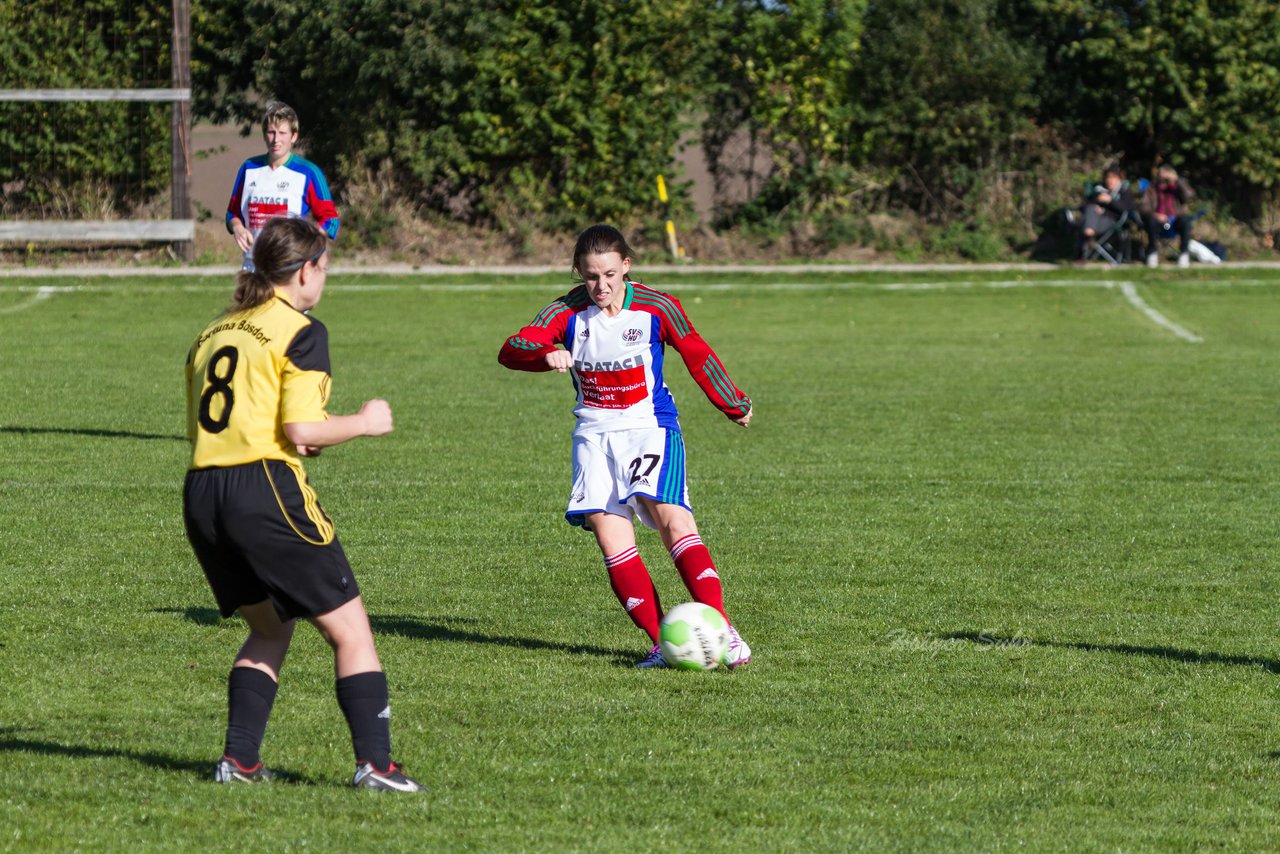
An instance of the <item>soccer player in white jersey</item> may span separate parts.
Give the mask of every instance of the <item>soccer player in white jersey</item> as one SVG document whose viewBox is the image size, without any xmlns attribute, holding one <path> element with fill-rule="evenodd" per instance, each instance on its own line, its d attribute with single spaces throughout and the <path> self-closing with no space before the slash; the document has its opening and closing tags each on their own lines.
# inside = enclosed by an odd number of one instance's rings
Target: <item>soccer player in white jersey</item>
<svg viewBox="0 0 1280 854">
<path fill-rule="evenodd" d="M 339 228 L 339 216 L 324 174 L 316 165 L 291 152 L 300 134 L 297 113 L 284 102 L 272 101 L 266 106 L 261 128 L 268 152 L 245 161 L 238 170 L 226 214 L 226 226 L 243 253 L 242 270 L 253 271 L 252 246 L 266 222 L 277 217 L 311 218 L 331 240 L 336 240 Z"/>
<path fill-rule="evenodd" d="M 582 284 L 554 301 L 502 346 L 498 362 L 512 370 L 569 372 L 577 395 L 572 450 L 572 483 L 566 521 L 593 531 L 602 553 L 612 589 L 634 623 L 648 635 L 653 646 L 638 667 L 666 666 L 657 642 L 662 611 L 655 586 L 636 548 L 633 516 L 658 531 L 693 599 L 719 610 L 729 624 L 731 641 L 725 662 L 730 668 L 748 664 L 752 653 L 725 613 L 721 581 L 708 551 L 699 536 L 686 491 L 684 445 L 674 400 L 664 380 L 666 344 L 674 348 L 709 401 L 735 423 L 748 428 L 753 402 L 735 386 L 715 353 L 694 329 L 677 299 L 628 278 L 633 253 L 620 231 L 608 225 L 592 225 L 577 238 L 572 265 Z"/>
</svg>

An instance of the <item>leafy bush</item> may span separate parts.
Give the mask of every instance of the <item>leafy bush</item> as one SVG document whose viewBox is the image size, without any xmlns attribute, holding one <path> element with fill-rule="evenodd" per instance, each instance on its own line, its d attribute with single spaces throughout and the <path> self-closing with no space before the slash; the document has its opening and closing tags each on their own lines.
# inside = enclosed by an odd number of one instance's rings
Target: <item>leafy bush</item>
<svg viewBox="0 0 1280 854">
<path fill-rule="evenodd" d="M 214 0 L 206 5 L 198 54 L 207 97 L 198 104 L 203 115 L 255 121 L 258 107 L 249 93 L 272 94 L 292 104 L 305 119 L 311 155 L 332 169 L 338 184 L 367 164 L 388 164 L 401 191 L 422 207 L 506 229 L 534 217 L 548 228 L 570 228 L 594 219 L 618 219 L 639 209 L 657 210 L 653 176 L 669 169 L 684 115 L 711 62 L 697 35 L 708 27 L 716 9 L 696 0 L 640 0 L 608 3 L 501 0 L 467 5 L 443 0 L 319 0 L 309 3 L 268 0 Z M 316 45 L 326 46 L 318 62 Z"/>
<path fill-rule="evenodd" d="M 253 122 L 264 97 L 279 96 L 299 109 L 312 156 L 328 169 L 338 190 L 367 171 L 390 170 L 399 197 L 415 210 L 487 226 L 527 243 L 529 230 L 572 230 L 591 220 L 655 220 L 654 174 L 668 175 L 684 123 L 695 117 L 719 190 L 743 178 L 732 149 L 745 138 L 765 156 L 748 171 L 746 200 L 719 194 L 719 224 L 753 233 L 761 239 L 819 249 L 859 237 L 859 221 L 875 213 L 911 211 L 943 230 L 931 245 L 986 257 L 998 243 L 1029 246 L 1051 209 L 1077 194 L 1055 149 L 1079 161 L 1081 151 L 1112 151 L 1134 166 L 1173 156 L 1204 190 L 1216 183 L 1251 216 L 1271 222 L 1280 172 L 1280 10 L 1260 0 L 1207 7 L 1199 0 L 1032 0 L 820 0 L 703 2 L 496 0 L 467 4 L 439 0 L 207 0 L 195 7 L 198 112 L 212 118 Z"/>
<path fill-rule="evenodd" d="M 1157 3 L 1134 0 L 1038 0 L 1021 5 L 1024 31 L 1037 39 L 1046 55 L 1048 73 L 1041 120 L 1067 124 L 1090 136 L 1096 146 L 1124 153 L 1127 162 L 1148 166 L 1171 160 L 1199 186 L 1217 185 L 1236 201 L 1237 213 L 1252 218 L 1264 216 L 1280 185 L 1280 6 L 1269 0 L 1246 0 L 1209 4 L 1196 0 L 1167 0 Z"/>
</svg>

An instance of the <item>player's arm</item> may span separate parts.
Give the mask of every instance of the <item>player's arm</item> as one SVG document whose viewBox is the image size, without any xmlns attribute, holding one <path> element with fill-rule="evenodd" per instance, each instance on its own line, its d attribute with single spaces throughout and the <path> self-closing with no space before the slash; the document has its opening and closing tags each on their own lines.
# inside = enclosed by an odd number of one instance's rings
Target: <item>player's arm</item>
<svg viewBox="0 0 1280 854">
<path fill-rule="evenodd" d="M 318 321 L 313 319 L 294 336 L 286 351 L 286 363 L 282 375 L 280 420 L 286 437 L 305 456 L 313 456 L 322 448 L 334 446 L 358 437 L 385 435 L 393 430 L 391 408 L 385 400 L 375 399 L 367 401 L 358 412 L 350 415 L 330 416 L 326 410 L 331 384 L 331 375 L 326 328 Z"/>
<path fill-rule="evenodd" d="M 371 399 L 363 404 L 357 413 L 343 416 L 329 416 L 326 420 L 307 422 L 284 422 L 283 429 L 290 442 L 298 446 L 301 453 L 306 456 L 314 456 L 319 449 L 340 444 L 359 437 L 387 435 L 393 430 L 392 412 L 388 402 L 382 399 Z"/>
<path fill-rule="evenodd" d="M 252 235 L 243 219 L 242 207 L 245 177 L 248 160 L 239 167 L 228 205 L 225 218 L 227 231 L 236 238 L 237 242 L 244 251 L 248 251 L 252 244 Z"/>
<path fill-rule="evenodd" d="M 543 372 L 553 370 L 563 373 L 571 366 L 572 358 L 569 352 L 556 346 L 565 344 L 565 332 L 573 311 L 562 299 L 558 299 L 542 310 L 534 320 L 504 342 L 498 356 L 498 362 L 509 369 L 536 372 Z"/>
<path fill-rule="evenodd" d="M 326 181 L 322 173 L 317 168 L 314 175 L 309 176 L 306 182 L 305 197 L 312 216 L 321 229 L 332 239 L 336 240 L 340 224 L 340 217 Z"/>
<path fill-rule="evenodd" d="M 234 223 L 239 222 L 243 226 L 242 215 L 242 205 L 246 164 L 242 164 L 237 173 L 225 215 L 225 222 L 228 232 L 234 234 Z"/>
<path fill-rule="evenodd" d="M 654 309 L 661 319 L 662 336 L 681 356 L 691 376 L 714 406 L 736 423 L 744 427 L 749 426 L 753 407 L 751 399 L 735 385 L 717 355 L 690 323 L 677 299 L 664 295 L 659 295 L 654 298 Z"/>
</svg>

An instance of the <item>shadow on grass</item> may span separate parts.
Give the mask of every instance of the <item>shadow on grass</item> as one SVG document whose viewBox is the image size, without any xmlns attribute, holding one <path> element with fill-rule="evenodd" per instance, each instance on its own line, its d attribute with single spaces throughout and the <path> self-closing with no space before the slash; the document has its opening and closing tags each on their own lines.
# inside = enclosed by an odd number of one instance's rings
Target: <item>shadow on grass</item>
<svg viewBox="0 0 1280 854">
<path fill-rule="evenodd" d="M 18 731 L 13 728 L 0 728 L 0 752 L 7 753 L 21 752 L 54 757 L 123 759 L 160 770 L 190 774 L 211 782 L 215 761 L 208 759 L 194 760 L 180 758 L 155 752 L 73 745 L 14 736 Z M 314 781 L 302 775 L 277 771 L 279 780 L 286 783 L 302 785 L 315 785 Z"/>
<path fill-rule="evenodd" d="M 202 626 L 214 626 L 221 622 L 222 618 L 218 610 L 214 608 L 195 606 L 191 606 L 184 608 L 160 608 L 152 609 L 152 613 L 167 613 L 181 615 L 184 619 Z"/>
<path fill-rule="evenodd" d="M 638 658 L 636 651 L 613 649 L 585 644 L 568 644 L 529 638 L 490 635 L 440 624 L 427 623 L 417 618 L 403 615 L 370 616 L 373 632 L 415 639 L 498 645 L 531 650 L 544 650 L 575 654 L 592 655 L 612 659 L 621 664 L 629 664 Z"/>
<path fill-rule="evenodd" d="M 438 622 L 428 622 L 416 617 L 404 615 L 370 615 L 370 623 L 375 634 L 391 635 L 417 640 L 496 645 L 531 650 L 544 650 L 576 655 L 591 655 L 610 659 L 619 664 L 628 666 L 638 659 L 637 651 L 613 649 L 586 644 L 568 644 L 531 638 L 491 635 L 465 628 L 459 628 L 459 624 L 474 624 L 478 622 L 475 618 L 454 617 Z M 210 607 L 191 606 L 184 608 L 153 608 L 154 613 L 168 613 L 180 615 L 185 619 L 202 626 L 214 626 L 223 621 L 218 611 Z"/>
<path fill-rule="evenodd" d="M 1258 657 L 1194 651 L 1162 646 L 1140 646 L 1124 644 L 1105 644 L 1038 640 L 1020 636 L 1001 636 L 985 632 L 959 632 L 939 636 L 947 640 L 962 640 L 988 646 L 1038 646 L 1094 652 L 1101 652 L 1160 658 L 1191 664 L 1220 664 L 1259 668 L 1273 674 L 1280 674 L 1280 660 Z"/>
<path fill-rule="evenodd" d="M 187 442 L 186 437 L 172 434 L 158 434 L 90 428 L 45 428 L 10 426 L 0 426 L 0 434 L 6 433 L 24 435 L 56 434 L 111 438 L 124 438 L 150 440 L 165 440 Z"/>
</svg>

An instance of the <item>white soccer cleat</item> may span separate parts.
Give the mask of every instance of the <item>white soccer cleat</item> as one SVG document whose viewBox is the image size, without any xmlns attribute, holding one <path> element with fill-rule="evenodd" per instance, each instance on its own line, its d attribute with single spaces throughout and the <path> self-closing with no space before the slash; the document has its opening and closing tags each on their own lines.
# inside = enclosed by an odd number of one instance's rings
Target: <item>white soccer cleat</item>
<svg viewBox="0 0 1280 854">
<path fill-rule="evenodd" d="M 659 645 L 654 645 L 645 658 L 634 666 L 641 669 L 654 668 L 664 668 L 669 666 L 663 656 Z"/>
<path fill-rule="evenodd" d="M 1189 268 L 1190 264 L 1190 258 L 1189 254 L 1184 252 L 1185 253 L 1180 254 L 1177 261 L 1177 267 L 1183 269 Z"/>
<path fill-rule="evenodd" d="M 1146 260 L 1146 266 L 1149 268 L 1154 268 L 1158 266 L 1159 262 L 1159 254 L 1154 252 L 1147 255 Z"/>
<path fill-rule="evenodd" d="M 730 638 L 728 647 L 723 660 L 724 665 L 731 669 L 749 664 L 751 659 L 751 649 L 731 624 L 728 630 Z"/>
</svg>

